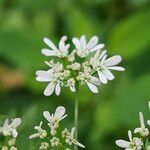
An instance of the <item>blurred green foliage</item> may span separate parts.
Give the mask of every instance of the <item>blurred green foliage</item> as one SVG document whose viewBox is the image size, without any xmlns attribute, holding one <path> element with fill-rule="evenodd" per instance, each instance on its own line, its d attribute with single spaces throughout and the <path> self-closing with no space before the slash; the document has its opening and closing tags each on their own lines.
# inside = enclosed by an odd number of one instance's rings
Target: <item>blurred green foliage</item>
<svg viewBox="0 0 150 150">
<path fill-rule="evenodd" d="M 122 137 L 127 138 L 127 130 L 132 129 L 138 125 L 138 111 L 143 111 L 148 120 L 149 112 L 147 105 L 149 99 L 150 79 L 150 1 L 146 0 L 61 0 L 0 0 L 0 86 L 0 123 L 7 117 L 19 116 L 23 119 L 23 123 L 20 129 L 21 132 L 18 138 L 19 149 L 24 150 L 37 150 L 38 142 L 35 140 L 29 142 L 28 137 L 33 131 L 33 126 L 43 120 L 42 113 L 45 110 L 53 111 L 59 105 L 63 105 L 67 108 L 68 118 L 65 123 L 67 127 L 73 126 L 73 115 L 74 95 L 70 92 L 64 90 L 60 97 L 53 96 L 44 98 L 43 94 L 44 84 L 37 83 L 35 80 L 35 71 L 44 67 L 44 62 L 47 58 L 40 54 L 40 49 L 44 46 L 42 39 L 46 36 L 57 42 L 60 37 L 65 34 L 70 37 L 77 36 L 84 34 L 89 37 L 93 35 L 98 35 L 101 42 L 105 42 L 108 49 L 109 54 L 120 54 L 123 58 L 123 65 L 126 69 L 125 73 L 116 73 L 116 79 L 108 84 L 101 87 L 99 94 L 94 95 L 84 86 L 80 92 L 80 101 L 79 105 L 80 111 L 79 138 L 86 146 L 86 150 L 112 150 L 117 149 L 114 142 L 117 138 Z"/>
</svg>

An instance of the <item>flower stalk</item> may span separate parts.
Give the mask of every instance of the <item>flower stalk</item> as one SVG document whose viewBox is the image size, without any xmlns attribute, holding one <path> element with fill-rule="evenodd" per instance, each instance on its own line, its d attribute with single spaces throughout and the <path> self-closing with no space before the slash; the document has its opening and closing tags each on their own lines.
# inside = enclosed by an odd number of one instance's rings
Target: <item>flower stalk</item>
<svg viewBox="0 0 150 150">
<path fill-rule="evenodd" d="M 78 89 L 76 95 L 75 100 L 74 113 L 74 125 L 76 129 L 75 132 L 75 139 L 78 139 L 78 99 L 79 91 Z M 78 150 L 78 146 L 76 145 L 74 145 L 74 150 Z"/>
</svg>

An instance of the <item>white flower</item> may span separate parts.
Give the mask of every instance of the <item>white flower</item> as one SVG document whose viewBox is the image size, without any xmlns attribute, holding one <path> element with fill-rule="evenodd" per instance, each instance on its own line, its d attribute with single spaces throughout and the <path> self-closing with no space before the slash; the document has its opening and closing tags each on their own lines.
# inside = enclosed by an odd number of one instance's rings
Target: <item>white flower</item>
<svg viewBox="0 0 150 150">
<path fill-rule="evenodd" d="M 41 150 L 47 150 L 49 146 L 49 143 L 45 142 L 42 142 L 39 148 Z"/>
<path fill-rule="evenodd" d="M 91 76 L 89 72 L 80 72 L 78 76 L 77 75 L 77 80 L 81 82 L 81 84 L 85 84 L 86 83 L 91 91 L 94 93 L 98 93 L 99 92 L 97 86 L 101 84 L 99 79 L 97 77 Z"/>
<path fill-rule="evenodd" d="M 8 146 L 2 146 L 1 150 L 8 150 L 9 149 Z"/>
<path fill-rule="evenodd" d="M 76 50 L 74 50 L 71 52 L 72 53 L 67 56 L 67 60 L 70 62 L 74 62 L 75 58 Z"/>
<path fill-rule="evenodd" d="M 11 120 L 13 121 L 9 124 L 9 120 L 7 118 L 5 121 L 2 127 L 0 127 L 0 133 L 1 133 L 5 136 L 11 136 L 12 134 L 13 138 L 16 138 L 18 135 L 17 128 L 21 123 L 21 119 L 20 118 L 16 118 Z"/>
<path fill-rule="evenodd" d="M 132 133 L 129 129 L 128 133 L 129 141 L 123 140 L 121 139 L 116 141 L 116 145 L 122 148 L 124 148 L 124 150 L 142 150 L 143 143 L 142 143 L 141 139 L 136 137 L 132 138 Z"/>
<path fill-rule="evenodd" d="M 65 138 L 69 133 L 68 129 L 66 127 L 62 132 L 62 137 Z"/>
<path fill-rule="evenodd" d="M 82 58 L 86 57 L 88 56 L 90 52 L 92 52 L 102 49 L 104 46 L 104 44 L 98 44 L 98 38 L 97 36 L 93 36 L 88 43 L 86 40 L 86 38 L 83 34 L 80 39 L 76 38 L 73 38 L 72 41 L 73 42 L 75 46 L 77 51 L 77 55 Z"/>
<path fill-rule="evenodd" d="M 80 70 L 81 66 L 81 64 L 77 62 L 75 62 L 68 66 L 68 68 L 69 68 L 75 71 L 76 71 Z"/>
<path fill-rule="evenodd" d="M 47 135 L 47 134 L 46 130 L 42 129 L 42 126 L 43 122 L 41 121 L 39 126 L 35 126 L 34 129 L 38 131 L 37 133 L 33 134 L 28 138 L 31 139 L 39 137 L 42 139 L 44 139 Z"/>
<path fill-rule="evenodd" d="M 8 142 L 9 147 L 10 146 L 14 146 L 16 142 L 16 139 L 10 139 Z"/>
<path fill-rule="evenodd" d="M 107 84 L 108 80 L 112 80 L 114 79 L 114 75 L 112 74 L 110 70 L 113 70 L 124 71 L 124 68 L 117 66 L 116 65 L 120 63 L 122 59 L 121 56 L 114 56 L 107 59 L 106 50 L 101 52 L 101 50 L 104 46 L 104 44 L 98 44 L 98 37 L 94 36 L 87 42 L 85 36 L 81 36 L 81 38 L 80 39 L 76 38 L 72 38 L 72 41 L 75 46 L 75 50 L 74 48 L 70 53 L 68 50 L 70 46 L 68 43 L 66 46 L 65 42 L 67 39 L 66 35 L 65 37 L 64 37 L 60 40 L 59 44 L 59 48 L 56 48 L 56 47 L 49 39 L 45 38 L 44 41 L 50 48 L 51 46 L 51 50 L 47 49 L 42 49 L 42 53 L 47 56 L 57 56 L 61 58 L 57 59 L 44 62 L 49 66 L 48 70 L 44 71 L 39 69 L 36 73 L 36 80 L 40 82 L 49 82 L 44 91 L 44 96 L 49 96 L 56 92 L 56 96 L 60 95 L 62 87 L 69 87 L 72 92 L 76 92 L 78 87 L 76 86 L 87 84 L 90 89 L 93 93 L 97 93 L 99 92 L 97 86 L 101 83 Z M 92 55 L 88 56 L 92 52 L 96 52 L 94 56 Z M 100 81 L 96 80 L 98 76 Z"/>
<path fill-rule="evenodd" d="M 145 137 L 149 135 L 149 130 L 145 127 L 143 114 L 140 112 L 139 115 L 140 122 L 141 126 L 135 129 L 134 132 L 134 133 L 138 133 L 142 136 Z"/>
<path fill-rule="evenodd" d="M 76 92 L 75 83 L 75 82 L 74 78 L 70 78 L 72 79 L 67 80 L 67 87 L 70 87 L 70 89 L 72 92 Z"/>
<path fill-rule="evenodd" d="M 55 122 L 59 122 L 68 116 L 66 114 L 65 116 L 66 109 L 62 106 L 58 106 L 56 109 L 55 113 L 50 115 L 51 114 L 47 111 L 45 111 L 44 110 L 43 115 L 47 120 L 49 123 Z"/>
<path fill-rule="evenodd" d="M 85 81 L 87 84 L 90 90 L 94 93 L 98 93 L 99 91 L 97 87 L 99 84 L 100 86 L 100 81 L 97 77 L 91 76 L 90 79 L 89 79 L 86 81 Z"/>
<path fill-rule="evenodd" d="M 52 147 L 58 146 L 60 144 L 60 140 L 58 138 L 54 137 L 50 140 L 50 142 Z"/>
<path fill-rule="evenodd" d="M 114 79 L 114 75 L 112 74 L 110 70 L 115 70 L 122 71 L 126 70 L 122 67 L 118 66 L 115 66 L 120 63 L 122 59 L 121 56 L 117 55 L 109 58 L 107 60 L 107 57 L 106 50 L 101 52 L 99 51 L 97 51 L 95 55 L 93 55 L 95 56 L 91 58 L 90 63 L 94 70 L 98 72 L 99 79 L 100 79 L 102 83 L 106 84 L 109 81 L 107 80 L 112 80 Z"/>
<path fill-rule="evenodd" d="M 59 48 L 56 47 L 52 41 L 47 38 L 44 38 L 44 42 L 51 48 L 49 49 L 46 48 L 42 49 L 42 54 L 46 55 L 47 56 L 53 56 L 62 57 L 66 57 L 68 54 L 68 50 L 70 46 L 70 44 L 65 44 L 66 40 L 67 40 L 67 36 L 63 36 L 60 40 L 59 44 Z"/>
<path fill-rule="evenodd" d="M 70 134 L 69 132 L 67 133 L 67 130 L 64 130 L 66 133 L 64 133 L 63 132 L 63 136 L 65 136 L 64 134 L 66 134 L 66 136 L 65 139 L 66 137 L 66 141 L 65 142 L 70 145 L 74 144 L 79 146 L 80 147 L 85 148 L 85 146 L 77 141 L 74 137 L 75 129 L 75 127 L 73 127 Z"/>
<path fill-rule="evenodd" d="M 18 148 L 14 146 L 13 146 L 9 149 L 12 150 L 18 150 Z"/>
<path fill-rule="evenodd" d="M 52 94 L 55 90 L 56 95 L 59 95 L 61 91 L 61 83 L 62 85 L 61 79 L 62 81 L 61 76 L 62 75 L 58 72 L 54 72 L 54 71 L 55 70 L 51 69 L 47 71 L 44 71 L 40 70 L 36 72 L 37 77 L 36 78 L 37 81 L 44 82 L 50 82 L 47 86 L 44 91 L 44 95 L 47 96 L 53 95 Z"/>
<path fill-rule="evenodd" d="M 51 129 L 51 134 L 54 135 L 57 133 L 56 130 L 59 126 L 59 122 L 68 116 L 66 115 L 65 114 L 66 110 L 63 106 L 59 106 L 58 108 L 57 106 L 55 113 L 50 115 L 51 114 L 47 111 L 45 111 L 44 110 L 43 115 L 49 123 L 48 124 Z"/>
</svg>

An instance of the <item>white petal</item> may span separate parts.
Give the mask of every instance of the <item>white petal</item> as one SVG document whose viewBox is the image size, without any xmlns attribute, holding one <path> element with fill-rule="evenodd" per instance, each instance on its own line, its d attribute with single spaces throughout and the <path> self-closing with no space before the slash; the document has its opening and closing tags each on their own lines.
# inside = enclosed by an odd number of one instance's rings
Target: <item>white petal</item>
<svg viewBox="0 0 150 150">
<path fill-rule="evenodd" d="M 39 127 L 41 128 L 43 123 L 41 120 Z"/>
<path fill-rule="evenodd" d="M 62 116 L 64 120 L 63 114 L 64 115 L 66 111 L 65 107 L 61 106 L 60 106 L 58 107 L 57 108 L 55 112 L 54 117 L 55 117 L 60 120 L 61 119 L 62 121 Z M 66 118 L 66 115 L 65 116 Z"/>
<path fill-rule="evenodd" d="M 48 120 L 46 121 L 51 122 L 52 117 L 51 116 L 49 112 L 48 111 L 44 111 L 43 114 L 43 116 Z"/>
<path fill-rule="evenodd" d="M 150 120 L 148 120 L 147 123 L 150 127 Z"/>
<path fill-rule="evenodd" d="M 44 91 L 44 95 L 47 96 L 53 95 L 51 94 L 54 92 L 55 84 L 52 82 L 50 82 L 47 86 Z"/>
<path fill-rule="evenodd" d="M 75 139 L 74 144 L 75 144 L 82 148 L 85 148 L 85 146 L 77 141 Z"/>
<path fill-rule="evenodd" d="M 77 49 L 81 49 L 80 43 L 79 39 L 75 38 L 73 38 L 72 41 L 76 48 Z"/>
<path fill-rule="evenodd" d="M 76 129 L 75 128 L 74 126 L 71 130 L 71 136 L 73 137 Z"/>
<path fill-rule="evenodd" d="M 75 86 L 70 86 L 70 90 L 73 92 L 76 92 L 76 90 Z"/>
<path fill-rule="evenodd" d="M 103 69 L 102 71 L 104 75 L 105 75 L 107 79 L 112 80 L 115 78 L 114 75 L 111 73 L 112 72 L 107 69 Z"/>
<path fill-rule="evenodd" d="M 104 55 L 101 60 L 101 62 L 103 65 L 107 57 L 107 55 Z"/>
<path fill-rule="evenodd" d="M 47 77 L 48 75 L 48 71 L 39 70 L 37 71 L 36 72 L 37 77 L 38 76 Z"/>
<path fill-rule="evenodd" d="M 116 65 L 121 62 L 122 58 L 121 56 L 117 55 L 115 56 L 113 56 L 109 58 L 106 60 L 105 61 L 105 65 L 108 66 L 112 66 Z"/>
<path fill-rule="evenodd" d="M 95 87 L 97 86 L 90 82 L 87 82 L 87 84 L 90 90 L 94 93 L 98 93 L 99 92 L 97 87 Z"/>
<path fill-rule="evenodd" d="M 36 134 L 32 134 L 29 138 L 29 139 L 33 139 L 34 138 L 39 137 L 39 133 L 34 133 Z"/>
<path fill-rule="evenodd" d="M 8 127 L 9 125 L 9 121 L 10 120 L 6 119 L 3 125 L 4 127 Z"/>
<path fill-rule="evenodd" d="M 42 51 L 41 51 L 43 55 L 48 56 L 58 56 L 58 50 L 52 50 L 46 49 L 42 49 Z"/>
<path fill-rule="evenodd" d="M 51 69 L 47 71 L 40 70 L 36 71 L 36 76 L 37 74 L 36 80 L 39 81 L 43 82 L 44 81 L 51 81 L 51 79 L 53 76 L 53 70 Z"/>
<path fill-rule="evenodd" d="M 100 49 L 98 52 L 97 50 L 94 56 L 94 60 L 98 60 L 101 52 Z"/>
<path fill-rule="evenodd" d="M 103 58 L 107 51 L 105 50 L 103 51 L 102 51 L 99 57 L 99 60 Z"/>
<path fill-rule="evenodd" d="M 129 145 L 131 143 L 125 140 L 120 140 L 122 139 L 116 141 L 116 145 L 122 148 L 127 148 Z"/>
<path fill-rule="evenodd" d="M 54 44 L 50 39 L 46 38 L 43 39 L 43 40 L 50 48 L 54 50 L 58 50 Z"/>
<path fill-rule="evenodd" d="M 37 130 L 41 129 L 43 122 L 41 121 L 39 125 L 40 126 L 35 126 L 34 129 Z"/>
<path fill-rule="evenodd" d="M 120 71 L 125 71 L 125 68 L 119 66 L 115 66 L 113 67 L 107 67 L 108 69 Z"/>
<path fill-rule="evenodd" d="M 85 36 L 81 36 L 80 40 L 80 44 L 83 49 L 87 48 L 86 47 L 86 40 Z"/>
<path fill-rule="evenodd" d="M 47 82 L 52 80 L 49 78 L 50 79 L 41 77 L 36 77 L 36 80 L 40 82 Z"/>
<path fill-rule="evenodd" d="M 65 41 L 67 40 L 67 36 L 63 36 L 60 40 L 59 45 L 59 49 L 64 49 L 65 45 Z"/>
<path fill-rule="evenodd" d="M 67 50 L 70 48 L 70 44 L 66 44 L 68 45 L 65 45 L 64 49 Z"/>
<path fill-rule="evenodd" d="M 145 128 L 144 119 L 142 112 L 139 112 L 139 117 L 142 129 L 143 128 Z"/>
<path fill-rule="evenodd" d="M 16 128 L 21 124 L 21 119 L 20 118 L 16 118 L 12 121 L 11 126 L 11 127 Z"/>
<path fill-rule="evenodd" d="M 13 128 L 12 133 L 12 135 L 15 139 L 18 135 L 18 133 L 15 128 L 14 130 Z"/>
<path fill-rule="evenodd" d="M 94 47 L 94 48 L 90 50 L 91 52 L 99 50 L 103 48 L 104 46 L 104 44 L 100 44 Z"/>
<path fill-rule="evenodd" d="M 91 82 L 96 85 L 100 85 L 101 83 L 99 79 L 99 78 L 92 76 L 90 82 Z"/>
<path fill-rule="evenodd" d="M 132 133 L 129 129 L 128 134 L 129 139 L 132 143 Z"/>
<path fill-rule="evenodd" d="M 90 49 L 89 50 L 93 48 L 97 45 L 98 41 L 98 37 L 97 36 L 93 36 L 88 43 L 86 47 L 88 48 L 86 49 Z"/>
<path fill-rule="evenodd" d="M 140 133 L 142 130 L 142 128 L 136 128 L 134 131 L 135 135 L 137 133 Z"/>
<path fill-rule="evenodd" d="M 106 76 L 100 71 L 98 71 L 98 75 L 100 80 L 103 84 L 107 84 L 108 81 L 107 80 Z"/>
<path fill-rule="evenodd" d="M 60 83 L 57 83 L 55 88 L 55 92 L 57 96 L 60 95 L 61 90 Z"/>
</svg>

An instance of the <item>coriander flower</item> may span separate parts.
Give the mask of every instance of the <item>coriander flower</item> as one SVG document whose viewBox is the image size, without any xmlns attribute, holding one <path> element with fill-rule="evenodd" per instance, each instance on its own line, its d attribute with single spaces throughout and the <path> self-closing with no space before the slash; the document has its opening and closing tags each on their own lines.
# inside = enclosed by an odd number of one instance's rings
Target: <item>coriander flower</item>
<svg viewBox="0 0 150 150">
<path fill-rule="evenodd" d="M 129 129 L 128 133 L 129 141 L 123 140 L 121 139 L 116 141 L 116 145 L 122 148 L 124 148 L 124 150 L 142 150 L 143 142 L 142 144 L 141 138 L 137 138 L 137 137 L 132 138 L 132 133 Z"/>
<path fill-rule="evenodd" d="M 138 133 L 143 137 L 145 137 L 149 135 L 149 131 L 145 126 L 144 122 L 144 118 L 142 112 L 140 112 L 139 115 L 140 122 L 141 126 L 135 129 L 134 132 L 134 133 Z"/>
<path fill-rule="evenodd" d="M 69 78 L 71 79 L 67 80 L 67 87 L 69 87 L 72 92 L 76 92 L 75 81 L 75 79 L 73 78 Z"/>
<path fill-rule="evenodd" d="M 47 38 L 44 38 L 44 43 L 48 45 L 50 48 L 50 49 L 45 48 L 43 49 L 42 50 L 42 54 L 44 54 L 46 56 L 53 56 L 62 57 L 66 57 L 68 54 L 68 50 L 70 46 L 70 44 L 65 44 L 66 40 L 67 40 L 67 36 L 63 36 L 60 40 L 59 44 L 59 48 L 57 48 L 51 40 Z"/>
<path fill-rule="evenodd" d="M 8 150 L 9 149 L 8 146 L 2 146 L 1 150 Z"/>
<path fill-rule="evenodd" d="M 38 131 L 37 133 L 33 134 L 30 136 L 29 135 L 29 139 L 31 139 L 39 137 L 42 139 L 44 139 L 47 135 L 47 134 L 46 130 L 42 129 L 42 126 L 43 122 L 41 121 L 39 126 L 35 126 L 34 129 Z"/>
<path fill-rule="evenodd" d="M 14 146 L 13 146 L 9 149 L 12 150 L 18 150 L 18 148 Z"/>
<path fill-rule="evenodd" d="M 10 139 L 8 142 L 9 147 L 10 146 L 14 146 L 16 143 L 16 139 Z"/>
<path fill-rule="evenodd" d="M 44 82 L 49 82 L 49 83 L 44 91 L 44 95 L 49 96 L 54 92 L 54 89 L 57 96 L 58 95 L 59 95 L 61 90 L 61 86 L 63 86 L 63 79 L 66 75 L 67 77 L 65 70 L 63 70 L 63 65 L 59 63 L 55 64 L 50 64 L 53 62 L 46 62 L 48 65 L 52 67 L 52 68 L 47 71 L 44 71 L 40 70 L 36 72 L 37 77 L 36 78 L 37 81 Z"/>
<path fill-rule="evenodd" d="M 41 150 L 47 150 L 49 146 L 49 143 L 45 142 L 42 142 L 39 148 Z"/>
<path fill-rule="evenodd" d="M 70 50 L 70 45 L 65 43 L 66 39 L 67 41 L 67 36 L 63 36 L 59 43 L 59 48 L 56 48 L 56 47 L 48 38 L 44 38 L 44 42 L 50 47 L 51 47 L 51 50 L 47 49 L 42 49 L 42 53 L 47 56 L 53 56 L 49 58 L 51 59 L 50 60 L 45 62 L 48 67 L 48 69 L 44 70 L 40 70 L 36 71 L 36 80 L 40 82 L 46 82 L 48 83 L 44 91 L 44 96 L 51 96 L 54 92 L 57 96 L 60 95 L 62 87 L 66 87 L 70 89 L 73 93 L 78 91 L 78 87 L 86 84 L 93 93 L 99 93 L 98 86 L 105 84 L 110 80 L 114 80 L 114 75 L 112 74 L 110 70 L 115 70 L 122 71 L 126 70 L 123 67 L 117 66 L 121 61 L 122 60 L 121 56 L 117 55 L 109 58 L 107 58 L 106 50 L 102 51 L 104 44 L 98 44 L 98 38 L 97 36 L 93 36 L 88 43 L 86 40 L 86 37 L 82 35 L 80 39 L 76 38 L 72 38 L 72 41 L 75 47 L 75 49 Z M 53 57 L 55 56 L 59 57 L 60 58 Z"/>
<path fill-rule="evenodd" d="M 67 132 L 69 131 L 65 129 L 62 133 L 62 136 L 66 138 L 65 142 L 70 145 L 74 144 L 79 146 L 80 147 L 85 148 L 85 146 L 77 141 L 74 137 L 75 129 L 75 127 L 73 127 L 70 134 L 70 132 Z"/>
<path fill-rule="evenodd" d="M 60 142 L 59 138 L 53 137 L 50 141 L 52 147 L 56 147 L 59 146 Z"/>
<path fill-rule="evenodd" d="M 9 121 L 10 120 L 6 119 L 2 127 L 0 127 L 0 133 L 1 133 L 5 136 L 13 136 L 13 138 L 17 138 L 18 135 L 17 128 L 21 123 L 21 119 L 19 118 L 14 118 L 16 119 L 12 119 L 10 124 L 9 125 Z"/>
<path fill-rule="evenodd" d="M 76 48 L 77 54 L 79 57 L 83 58 L 87 57 L 90 53 L 91 52 L 92 52 L 102 49 L 104 46 L 104 44 L 98 44 L 98 38 L 97 36 L 93 36 L 88 43 L 86 40 L 86 37 L 85 36 L 81 36 L 81 37 L 80 39 L 76 38 L 76 37 L 72 39 L 72 41 L 74 44 Z"/>
<path fill-rule="evenodd" d="M 90 59 L 90 63 L 92 67 L 95 71 L 97 71 L 100 81 L 104 84 L 105 84 L 109 81 L 107 80 L 112 80 L 114 79 L 114 75 L 112 74 L 110 70 L 124 71 L 125 69 L 123 67 L 117 66 L 116 65 L 120 63 L 122 59 L 121 56 L 117 55 L 109 58 L 107 58 L 106 50 L 102 51 L 101 53 L 101 51 L 97 51 L 95 55 Z"/>
<path fill-rule="evenodd" d="M 49 126 L 51 130 L 51 134 L 54 135 L 57 133 L 56 130 L 59 126 L 59 122 L 68 116 L 66 115 L 65 114 L 66 110 L 63 106 L 59 106 L 58 108 L 57 106 L 55 113 L 50 115 L 51 114 L 47 111 L 45 111 L 44 110 L 43 115 L 49 123 L 48 122 L 48 126 Z"/>
<path fill-rule="evenodd" d="M 77 141 L 74 137 L 75 128 L 73 127 L 70 133 L 66 127 L 65 130 L 62 131 L 61 123 L 60 125 L 59 122 L 63 120 L 67 115 L 65 114 L 66 110 L 63 106 L 58 106 L 60 107 L 57 107 L 55 112 L 54 114 L 50 114 L 48 111 L 44 111 L 43 114 L 43 115 L 46 119 L 48 121 L 47 125 L 50 127 L 50 131 L 45 131 L 47 130 L 42 129 L 42 123 L 41 121 L 39 126 L 35 126 L 35 128 L 38 132 L 30 136 L 29 139 L 36 138 L 36 137 L 41 138 L 42 141 L 41 142 L 39 148 L 41 150 L 52 149 L 56 147 L 66 149 L 66 150 L 70 148 L 67 147 L 71 147 L 74 144 L 83 148 L 85 148 L 85 146 Z M 48 141 L 44 142 L 46 141 L 44 140 L 49 140 L 49 143 Z"/>
</svg>

